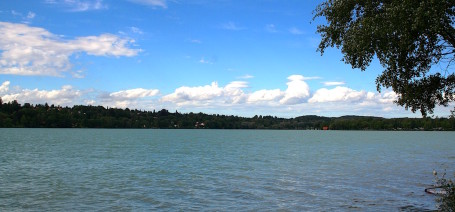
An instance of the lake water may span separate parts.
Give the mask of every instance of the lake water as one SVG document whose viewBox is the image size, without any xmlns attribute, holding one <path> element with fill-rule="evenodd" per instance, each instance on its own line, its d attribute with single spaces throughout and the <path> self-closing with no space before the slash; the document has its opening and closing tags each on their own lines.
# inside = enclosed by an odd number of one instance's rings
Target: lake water
<svg viewBox="0 0 455 212">
<path fill-rule="evenodd" d="M 97 210 L 106 211 L 121 210 L 246 211 L 282 210 L 289 211 L 366 211 L 434 210 L 436 206 L 434 197 L 424 192 L 425 187 L 433 184 L 432 170 L 445 171 L 453 177 L 455 158 L 455 132 L 378 132 L 356 131 L 278 131 L 256 130 L 139 130 L 83 129 L 0 129 L 0 211 L 38 211 Z"/>
</svg>

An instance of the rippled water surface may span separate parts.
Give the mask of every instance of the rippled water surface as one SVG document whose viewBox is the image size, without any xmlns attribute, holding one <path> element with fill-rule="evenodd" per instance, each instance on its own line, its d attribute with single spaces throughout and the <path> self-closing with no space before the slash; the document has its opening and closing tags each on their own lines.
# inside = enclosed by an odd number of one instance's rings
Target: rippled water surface
<svg viewBox="0 0 455 212">
<path fill-rule="evenodd" d="M 352 210 L 377 210 L 381 211 L 400 210 L 435 210 L 434 197 L 423 192 L 424 188 L 433 183 L 432 169 L 453 173 L 455 161 L 455 132 L 374 132 L 352 131 L 291 131 L 239 130 L 118 130 L 96 129 L 0 129 L 0 211 L 30 210 L 49 211 L 82 210 L 196 210 L 236 211 L 241 210 L 287 210 L 291 211 Z"/>
</svg>

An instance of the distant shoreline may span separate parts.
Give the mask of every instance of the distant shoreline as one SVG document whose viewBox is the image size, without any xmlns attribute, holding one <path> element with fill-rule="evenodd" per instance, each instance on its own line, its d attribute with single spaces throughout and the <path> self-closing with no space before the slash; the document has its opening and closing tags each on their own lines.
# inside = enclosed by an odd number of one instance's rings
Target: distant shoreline
<svg viewBox="0 0 455 212">
<path fill-rule="evenodd" d="M 351 130 L 374 131 L 455 131 L 455 118 L 387 118 L 368 116 L 352 116 L 328 117 L 313 115 L 308 115 L 291 118 L 281 118 L 274 116 L 267 116 L 257 115 L 252 118 L 227 115 L 196 113 L 181 113 L 177 111 L 173 113 L 165 109 L 158 111 L 145 111 L 133 109 L 104 108 L 103 106 L 92 106 L 76 105 L 72 107 L 64 107 L 45 104 L 34 105 L 27 103 L 21 105 L 16 101 L 0 104 L 0 128 L 92 128 L 115 129 L 254 129 L 277 130 Z"/>
</svg>

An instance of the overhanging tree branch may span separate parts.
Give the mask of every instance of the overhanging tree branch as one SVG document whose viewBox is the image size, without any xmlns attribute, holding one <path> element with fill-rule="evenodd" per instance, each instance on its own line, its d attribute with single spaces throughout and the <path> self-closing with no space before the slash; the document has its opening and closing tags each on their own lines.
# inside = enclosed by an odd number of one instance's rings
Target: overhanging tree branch
<svg viewBox="0 0 455 212">
<path fill-rule="evenodd" d="M 381 87 L 392 88 L 398 95 L 397 103 L 414 112 L 420 110 L 423 116 L 433 112 L 436 105 L 442 105 L 447 106 L 450 101 L 454 101 L 455 83 L 453 74 L 447 74 L 447 70 L 455 57 L 455 30 L 453 26 L 455 19 L 455 1 L 451 0 L 404 1 L 400 0 L 378 0 L 365 2 L 356 0 L 347 0 L 339 1 L 327 0 L 316 8 L 314 18 L 323 17 L 327 20 L 327 25 L 319 25 L 317 31 L 322 37 L 318 49 L 323 55 L 325 48 L 335 46 L 342 49 L 343 61 L 355 68 L 366 69 L 376 55 L 384 69 L 383 73 L 375 80 L 379 92 Z M 446 69 L 438 71 L 431 67 L 440 63 L 448 65 Z"/>
</svg>

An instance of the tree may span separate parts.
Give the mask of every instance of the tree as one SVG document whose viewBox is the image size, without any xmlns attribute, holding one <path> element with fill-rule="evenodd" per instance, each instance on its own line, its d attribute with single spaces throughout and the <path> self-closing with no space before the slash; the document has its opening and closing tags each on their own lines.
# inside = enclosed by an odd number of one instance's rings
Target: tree
<svg viewBox="0 0 455 212">
<path fill-rule="evenodd" d="M 455 101 L 455 75 L 451 66 L 455 59 L 455 0 L 374 0 L 370 1 L 352 0 L 326 0 L 315 9 L 313 20 L 319 17 L 325 17 L 327 23 L 319 25 L 317 31 L 322 37 L 318 49 L 323 55 L 325 48 L 337 46 L 343 54 L 343 61 L 353 67 L 365 71 L 376 56 L 384 68 L 383 72 L 376 79 L 377 90 L 381 92 L 381 87 L 390 88 L 399 96 L 396 103 L 414 112 L 418 110 L 425 116 L 432 113 L 436 105 L 448 106 L 450 102 Z"/>
</svg>

